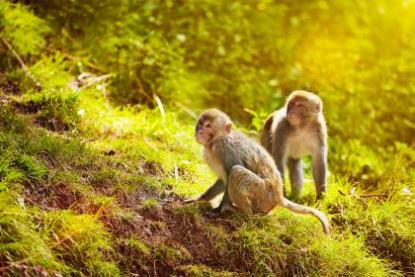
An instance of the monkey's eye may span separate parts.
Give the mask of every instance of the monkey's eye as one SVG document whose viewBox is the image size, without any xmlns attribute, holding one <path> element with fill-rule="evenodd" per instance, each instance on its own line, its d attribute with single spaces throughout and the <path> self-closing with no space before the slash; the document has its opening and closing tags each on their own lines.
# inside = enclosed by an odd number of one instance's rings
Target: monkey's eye
<svg viewBox="0 0 415 277">
<path fill-rule="evenodd" d="M 211 128 L 212 126 L 212 124 L 210 123 L 206 123 L 204 127 L 207 128 Z"/>
</svg>

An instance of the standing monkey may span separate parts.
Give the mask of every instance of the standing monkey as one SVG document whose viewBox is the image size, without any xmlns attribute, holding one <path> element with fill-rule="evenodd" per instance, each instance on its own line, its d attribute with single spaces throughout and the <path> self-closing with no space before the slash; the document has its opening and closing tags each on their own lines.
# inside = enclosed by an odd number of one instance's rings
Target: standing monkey
<svg viewBox="0 0 415 277">
<path fill-rule="evenodd" d="M 322 112 L 322 101 L 318 96 L 312 93 L 304 91 L 294 91 L 289 96 L 284 107 L 270 115 L 265 122 L 261 136 L 261 143 L 273 157 L 283 180 L 284 180 L 285 165 L 289 170 L 289 176 L 292 188 L 291 193 L 294 198 L 300 195 L 303 184 L 303 172 L 301 160 L 305 155 L 311 155 L 312 159 L 312 170 L 316 191 L 317 199 L 321 199 L 326 191 L 327 165 L 327 137 L 326 124 Z"/>
<path fill-rule="evenodd" d="M 283 184 L 276 166 L 272 158 L 262 146 L 240 133 L 232 130 L 232 122 L 227 115 L 216 109 L 210 109 L 203 112 L 199 118 L 196 127 L 196 140 L 203 145 L 204 158 L 212 170 L 216 173 L 218 180 L 202 195 L 197 199 L 209 201 L 219 194 L 225 192 L 217 211 L 222 212 L 236 209 L 234 205 L 244 213 L 250 215 L 257 213 L 267 214 L 278 204 L 296 213 L 312 215 L 319 219 L 323 226 L 325 233 L 329 233 L 329 222 L 322 212 L 290 201 L 283 196 Z"/>
</svg>

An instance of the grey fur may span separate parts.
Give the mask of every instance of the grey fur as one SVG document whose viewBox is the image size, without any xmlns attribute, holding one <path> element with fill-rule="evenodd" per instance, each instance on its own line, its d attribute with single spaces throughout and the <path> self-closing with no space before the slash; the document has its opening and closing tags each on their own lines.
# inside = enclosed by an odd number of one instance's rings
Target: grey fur
<svg viewBox="0 0 415 277">
<path fill-rule="evenodd" d="M 234 131 L 227 133 L 223 133 L 220 129 L 216 132 L 223 134 L 213 138 L 204 145 L 204 157 L 211 169 L 215 172 L 219 179 L 203 194 L 198 198 L 201 200 L 209 200 L 218 194 L 219 191 L 225 191 L 221 203 L 217 209 L 221 212 L 234 209 L 233 203 L 244 213 L 249 215 L 257 213 L 266 214 L 272 210 L 276 205 L 280 205 L 297 213 L 312 215 L 319 219 L 323 226 L 324 232 L 329 233 L 329 224 L 327 219 L 320 211 L 289 201 L 283 197 L 282 186 L 283 183 L 277 168 L 270 154 L 262 146 L 241 133 Z M 219 118 L 226 115 L 218 110 L 215 110 Z M 202 113 L 201 120 L 206 118 L 206 112 Z M 224 128 L 224 124 L 220 125 L 219 123 L 217 128 Z M 213 110 L 208 110 L 210 116 Z"/>
<path fill-rule="evenodd" d="M 289 177 L 291 185 L 292 197 L 298 197 L 301 192 L 303 180 L 300 160 L 307 155 L 311 155 L 313 167 L 313 174 L 316 190 L 316 195 L 318 199 L 323 197 L 327 187 L 327 137 L 326 124 L 321 109 L 317 115 L 306 119 L 303 125 L 295 127 L 291 125 L 287 118 L 287 106 L 289 102 L 287 100 L 287 105 L 269 116 L 264 125 L 261 135 L 261 143 L 268 151 L 272 156 L 275 162 L 283 180 L 285 175 L 285 167 L 287 166 L 290 172 Z"/>
</svg>

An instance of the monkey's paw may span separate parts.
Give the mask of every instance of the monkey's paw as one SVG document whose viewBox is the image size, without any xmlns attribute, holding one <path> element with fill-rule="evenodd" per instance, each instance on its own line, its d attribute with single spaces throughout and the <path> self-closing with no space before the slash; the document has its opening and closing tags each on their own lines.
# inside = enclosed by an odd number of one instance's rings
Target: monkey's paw
<svg viewBox="0 0 415 277">
<path fill-rule="evenodd" d="M 183 204 L 189 204 L 197 202 L 197 199 L 185 199 L 184 201 L 183 199 Z"/>
<path fill-rule="evenodd" d="M 220 206 L 218 207 L 213 209 L 212 212 L 217 214 L 232 213 L 237 212 L 237 208 L 233 205 L 226 204 L 222 206 Z"/>
</svg>

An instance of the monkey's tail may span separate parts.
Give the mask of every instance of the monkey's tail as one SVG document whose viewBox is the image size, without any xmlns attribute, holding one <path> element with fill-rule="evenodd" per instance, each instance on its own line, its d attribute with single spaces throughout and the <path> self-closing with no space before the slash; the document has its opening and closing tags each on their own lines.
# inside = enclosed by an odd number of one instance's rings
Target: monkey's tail
<svg viewBox="0 0 415 277">
<path fill-rule="evenodd" d="M 330 233 L 330 227 L 329 222 L 325 215 L 320 211 L 306 206 L 295 203 L 285 198 L 283 198 L 281 203 L 281 207 L 282 206 L 288 209 L 293 212 L 301 214 L 308 214 L 313 216 L 319 219 L 323 227 L 325 233 L 328 234 Z"/>
</svg>

